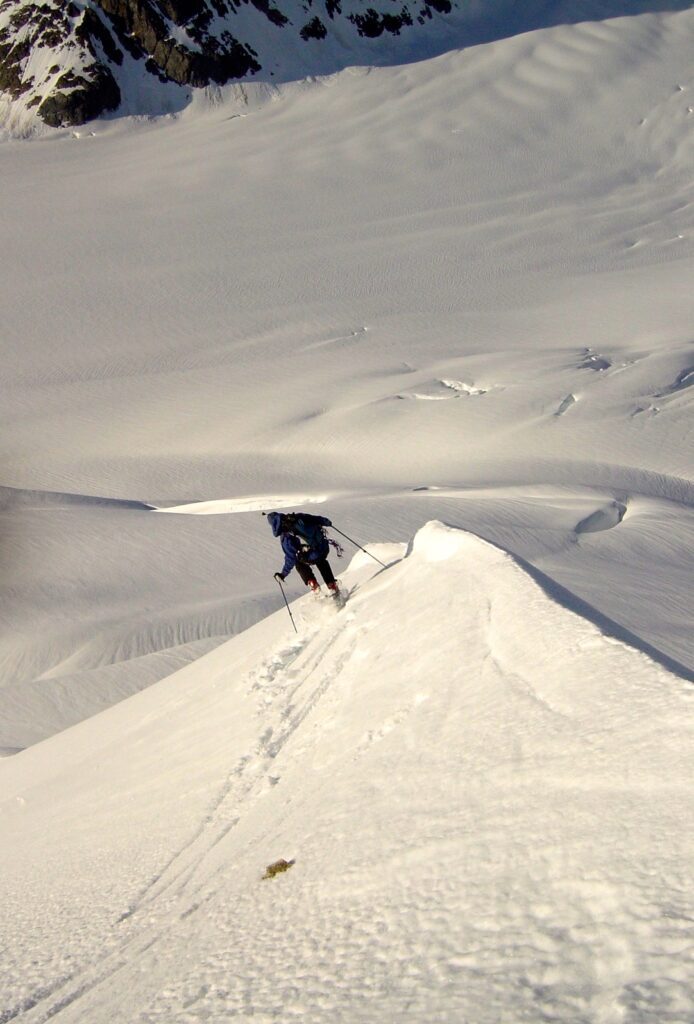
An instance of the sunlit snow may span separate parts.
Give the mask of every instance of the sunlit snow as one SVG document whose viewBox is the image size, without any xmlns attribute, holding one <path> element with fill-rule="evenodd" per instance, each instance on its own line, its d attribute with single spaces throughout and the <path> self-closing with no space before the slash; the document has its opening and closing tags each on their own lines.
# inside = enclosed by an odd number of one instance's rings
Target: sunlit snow
<svg viewBox="0 0 694 1024">
<path fill-rule="evenodd" d="M 319 1022 L 689 1024 L 694 1018 L 691 972 L 692 734 L 694 528 L 692 470 L 694 215 L 694 10 L 659 3 L 635 17 L 581 21 L 574 8 L 550 26 L 404 65 L 363 69 L 267 89 L 199 94 L 175 118 L 119 118 L 0 145 L 3 259 L 0 466 L 0 928 L 0 1021 L 145 1024 L 202 1021 Z M 276 508 L 315 511 L 385 562 L 332 560 L 350 596 L 343 610 L 304 594 L 295 573 L 285 583 L 299 631 L 295 634 L 274 576 L 283 559 L 262 513 Z M 288 871 L 263 881 L 268 864 L 294 860 Z"/>
</svg>

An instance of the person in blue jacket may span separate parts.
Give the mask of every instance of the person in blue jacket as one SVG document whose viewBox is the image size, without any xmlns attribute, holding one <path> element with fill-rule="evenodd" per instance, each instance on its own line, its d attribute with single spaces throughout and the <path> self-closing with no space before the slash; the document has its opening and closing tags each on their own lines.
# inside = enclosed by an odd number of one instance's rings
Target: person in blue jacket
<svg viewBox="0 0 694 1024">
<path fill-rule="evenodd" d="M 288 513 L 270 512 L 267 517 L 274 536 L 280 538 L 285 558 L 284 565 L 281 571 L 273 574 L 278 581 L 283 581 L 294 567 L 303 581 L 311 590 L 317 591 L 319 587 L 312 566 L 317 566 L 329 591 L 336 595 L 340 592 L 328 559 L 330 543 L 336 548 L 339 556 L 342 552 L 338 543 L 327 538 L 323 528 L 333 525 L 328 518 L 304 513 Z"/>
</svg>

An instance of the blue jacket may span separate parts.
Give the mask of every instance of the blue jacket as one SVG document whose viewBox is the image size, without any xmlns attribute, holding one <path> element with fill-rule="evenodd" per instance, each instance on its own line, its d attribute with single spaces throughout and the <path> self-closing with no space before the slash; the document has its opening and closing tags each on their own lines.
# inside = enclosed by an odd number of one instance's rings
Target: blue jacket
<svg viewBox="0 0 694 1024">
<path fill-rule="evenodd" d="M 331 526 L 331 521 L 325 517 L 311 515 L 307 513 L 299 513 L 294 516 L 295 527 L 291 520 L 279 512 L 271 512 L 267 517 L 274 536 L 280 538 L 285 560 L 281 575 L 285 577 L 292 571 L 298 561 L 313 564 L 328 556 L 329 544 L 322 531 L 322 527 Z M 303 525 L 309 535 L 313 534 L 312 542 L 308 543 L 299 536 Z M 293 532 L 296 527 L 297 533 Z"/>
</svg>

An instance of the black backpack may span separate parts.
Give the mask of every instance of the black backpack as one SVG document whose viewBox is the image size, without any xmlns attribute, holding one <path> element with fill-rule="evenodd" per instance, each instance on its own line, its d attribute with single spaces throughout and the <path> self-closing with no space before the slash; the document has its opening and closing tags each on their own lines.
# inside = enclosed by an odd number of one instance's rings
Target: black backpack
<svg viewBox="0 0 694 1024">
<path fill-rule="evenodd" d="M 303 551 L 319 550 L 327 540 L 324 527 L 312 517 L 306 517 L 292 513 L 284 515 L 284 519 L 287 530 L 297 536 L 301 543 Z"/>
</svg>

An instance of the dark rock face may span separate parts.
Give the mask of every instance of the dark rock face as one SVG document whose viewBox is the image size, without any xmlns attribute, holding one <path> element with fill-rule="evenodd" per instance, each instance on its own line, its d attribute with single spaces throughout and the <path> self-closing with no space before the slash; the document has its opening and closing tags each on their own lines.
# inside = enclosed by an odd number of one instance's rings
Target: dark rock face
<svg viewBox="0 0 694 1024">
<path fill-rule="evenodd" d="M 0 88 L 22 110 L 33 110 L 50 126 L 76 125 L 119 108 L 126 64 L 130 75 L 153 75 L 159 82 L 198 87 L 251 78 L 263 73 L 263 64 L 277 68 L 281 62 L 284 37 L 292 44 L 285 49 L 296 56 L 296 45 L 311 41 L 306 57 L 332 45 L 339 52 L 343 67 L 352 40 L 356 60 L 378 60 L 377 50 L 365 50 L 365 44 L 386 34 L 397 37 L 405 30 L 422 34 L 433 20 L 445 16 L 463 0 L 417 0 L 411 6 L 401 0 L 83 0 L 79 6 L 72 0 L 0 0 Z M 258 53 L 242 36 L 251 23 L 253 39 L 263 41 Z M 312 73 L 311 66 L 299 67 L 296 75 Z M 38 51 L 43 59 L 32 59 Z"/>
<path fill-rule="evenodd" d="M 100 8 L 109 16 L 114 29 L 119 38 L 127 37 L 130 41 L 130 52 L 133 53 L 133 44 L 139 47 L 140 55 L 149 57 L 150 70 L 156 69 L 167 79 L 182 85 L 203 86 L 213 82 L 220 84 L 260 71 L 260 66 L 251 50 L 225 31 L 218 40 L 207 33 L 207 28 L 213 17 L 208 7 L 194 0 L 167 0 L 161 5 L 178 18 L 187 18 L 186 22 L 173 21 L 178 25 L 184 24 L 190 37 L 201 47 L 200 51 L 191 49 L 173 40 L 161 11 L 147 0 L 98 0 Z"/>
<path fill-rule="evenodd" d="M 57 12 L 49 4 L 14 4 L 9 0 L 5 0 L 0 6 L 0 14 L 4 15 L 4 24 L 0 31 L 0 89 L 9 93 L 15 99 L 30 89 L 34 78 L 24 75 L 24 66 L 35 47 L 40 45 L 50 47 L 71 30 L 66 17 L 53 19 Z"/>
<path fill-rule="evenodd" d="M 379 14 L 375 9 L 370 8 L 363 14 L 350 14 L 350 20 L 356 25 L 360 35 L 375 39 L 386 31 L 398 35 L 402 27 L 412 25 L 412 20 L 407 7 L 403 6 L 398 14 L 394 15 L 390 13 Z"/>
<path fill-rule="evenodd" d="M 303 27 L 300 32 L 301 38 L 305 40 L 312 38 L 320 40 L 325 38 L 327 34 L 327 30 L 318 17 L 315 17 Z"/>
<path fill-rule="evenodd" d="M 0 88 L 16 99 L 32 94 L 27 101 L 27 107 L 37 107 L 39 116 L 48 124 L 54 126 L 82 123 L 108 110 L 115 110 L 121 102 L 120 90 L 108 64 L 121 64 L 124 57 L 106 28 L 91 8 L 80 11 L 70 3 L 16 3 L 6 0 L 0 8 Z M 44 80 L 38 82 L 27 71 L 26 66 L 33 52 L 45 50 L 55 52 L 56 61 L 47 72 Z M 78 51 L 79 61 L 65 60 L 65 51 Z M 105 56 L 108 63 L 101 59 L 99 51 Z"/>
<path fill-rule="evenodd" d="M 38 112 L 45 123 L 53 127 L 58 127 L 68 124 L 80 124 L 97 117 L 106 110 L 113 110 L 117 108 L 121 99 L 120 89 L 109 70 L 95 63 L 92 68 L 92 75 L 88 78 L 75 75 L 68 71 L 58 79 L 57 88 L 38 105 Z"/>
</svg>

